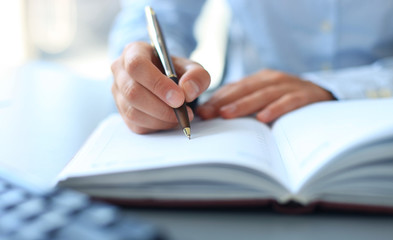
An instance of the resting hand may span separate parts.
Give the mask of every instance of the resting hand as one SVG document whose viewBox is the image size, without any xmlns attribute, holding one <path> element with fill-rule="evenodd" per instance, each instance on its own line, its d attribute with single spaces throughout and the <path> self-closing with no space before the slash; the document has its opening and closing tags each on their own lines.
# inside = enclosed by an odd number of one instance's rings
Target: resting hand
<svg viewBox="0 0 393 240">
<path fill-rule="evenodd" d="M 297 77 L 273 70 L 263 70 L 255 74 L 247 77 L 235 83 L 229 84 L 220 89 L 204 104 L 198 108 L 197 113 L 204 119 L 208 119 L 220 116 L 224 118 L 234 118 L 256 113 L 257 120 L 267 123 L 273 121 L 282 115 L 288 112 L 308 104 L 315 102 L 329 100 L 333 100 L 334 98 L 331 93 L 320 87 L 310 82 L 301 79 Z"/>
<path fill-rule="evenodd" d="M 210 76 L 202 66 L 196 63 L 186 59 L 173 57 L 173 63 L 179 77 L 179 86 L 163 74 L 159 60 L 155 55 L 153 48 L 149 44 L 142 42 L 136 42 L 128 45 L 124 50 L 122 54 L 112 65 L 112 71 L 114 78 L 114 82 L 112 86 L 112 92 L 119 112 L 127 125 L 132 131 L 142 134 L 176 127 L 178 123 L 175 115 L 173 109 L 182 105 L 184 101 L 190 102 L 196 99 L 200 94 L 206 90 L 210 83 Z M 191 121 L 194 116 L 192 110 L 188 106 L 188 113 Z"/>
</svg>

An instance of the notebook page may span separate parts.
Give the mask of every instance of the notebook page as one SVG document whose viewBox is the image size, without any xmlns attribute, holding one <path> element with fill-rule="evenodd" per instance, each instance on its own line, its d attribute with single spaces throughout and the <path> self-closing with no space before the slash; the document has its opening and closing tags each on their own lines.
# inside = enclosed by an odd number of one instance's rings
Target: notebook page
<svg viewBox="0 0 393 240">
<path fill-rule="evenodd" d="M 292 183 L 292 190 L 295 191 L 313 174 L 321 168 L 337 153 L 344 150 L 357 143 L 380 136 L 387 129 L 392 129 L 393 123 L 393 99 L 381 99 L 377 100 L 367 100 L 339 101 L 318 103 L 307 106 L 286 115 L 277 121 L 273 127 L 272 131 L 283 157 L 283 161 L 290 173 L 289 177 Z"/>
<path fill-rule="evenodd" d="M 60 179 L 69 176 L 79 176 L 112 173 L 119 171 L 131 171 L 147 169 L 161 168 L 191 164 L 216 163 L 225 163 L 245 166 L 262 171 L 276 178 L 285 178 L 286 174 L 283 169 L 281 161 L 269 127 L 251 118 L 246 118 L 231 120 L 216 119 L 207 121 L 200 121 L 192 122 L 192 133 L 191 140 L 187 139 L 180 129 L 144 135 L 139 135 L 131 132 L 124 123 L 120 116 L 116 114 L 107 118 L 105 122 L 96 130 L 89 140 L 63 172 Z"/>
</svg>

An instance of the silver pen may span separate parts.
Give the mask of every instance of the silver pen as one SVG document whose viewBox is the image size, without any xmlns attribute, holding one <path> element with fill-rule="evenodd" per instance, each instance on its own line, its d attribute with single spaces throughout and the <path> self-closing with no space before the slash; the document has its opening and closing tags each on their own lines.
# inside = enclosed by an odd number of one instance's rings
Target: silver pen
<svg viewBox="0 0 393 240">
<path fill-rule="evenodd" d="M 166 46 L 165 41 L 154 10 L 150 6 L 146 6 L 145 11 L 147 22 L 148 30 L 151 42 L 159 58 L 165 72 L 166 76 L 173 80 L 178 85 L 178 79 L 172 62 Z M 190 124 L 185 101 L 182 106 L 174 109 L 177 119 L 185 135 L 190 139 L 191 137 L 191 131 Z"/>
</svg>

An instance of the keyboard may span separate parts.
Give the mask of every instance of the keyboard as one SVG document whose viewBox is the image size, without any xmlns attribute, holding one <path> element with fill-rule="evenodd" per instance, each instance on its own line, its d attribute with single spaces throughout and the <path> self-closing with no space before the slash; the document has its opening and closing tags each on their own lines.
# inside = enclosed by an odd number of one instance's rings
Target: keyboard
<svg viewBox="0 0 393 240">
<path fill-rule="evenodd" d="M 92 200 L 88 196 L 81 193 L 65 189 L 55 189 L 41 194 L 35 193 L 0 177 L 0 240 L 7 240 L 83 240 L 150 240 L 162 240 L 167 239 L 160 230 L 159 228 L 138 218 L 123 215 L 118 207 L 105 203 Z"/>
</svg>

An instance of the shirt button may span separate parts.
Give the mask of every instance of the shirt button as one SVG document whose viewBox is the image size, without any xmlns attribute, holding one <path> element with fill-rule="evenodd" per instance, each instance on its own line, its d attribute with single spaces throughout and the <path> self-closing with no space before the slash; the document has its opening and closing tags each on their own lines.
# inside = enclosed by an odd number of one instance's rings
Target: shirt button
<svg viewBox="0 0 393 240">
<path fill-rule="evenodd" d="M 332 31 L 333 27 L 331 22 L 327 20 L 323 21 L 320 25 L 320 30 L 323 32 L 328 33 Z"/>
</svg>

